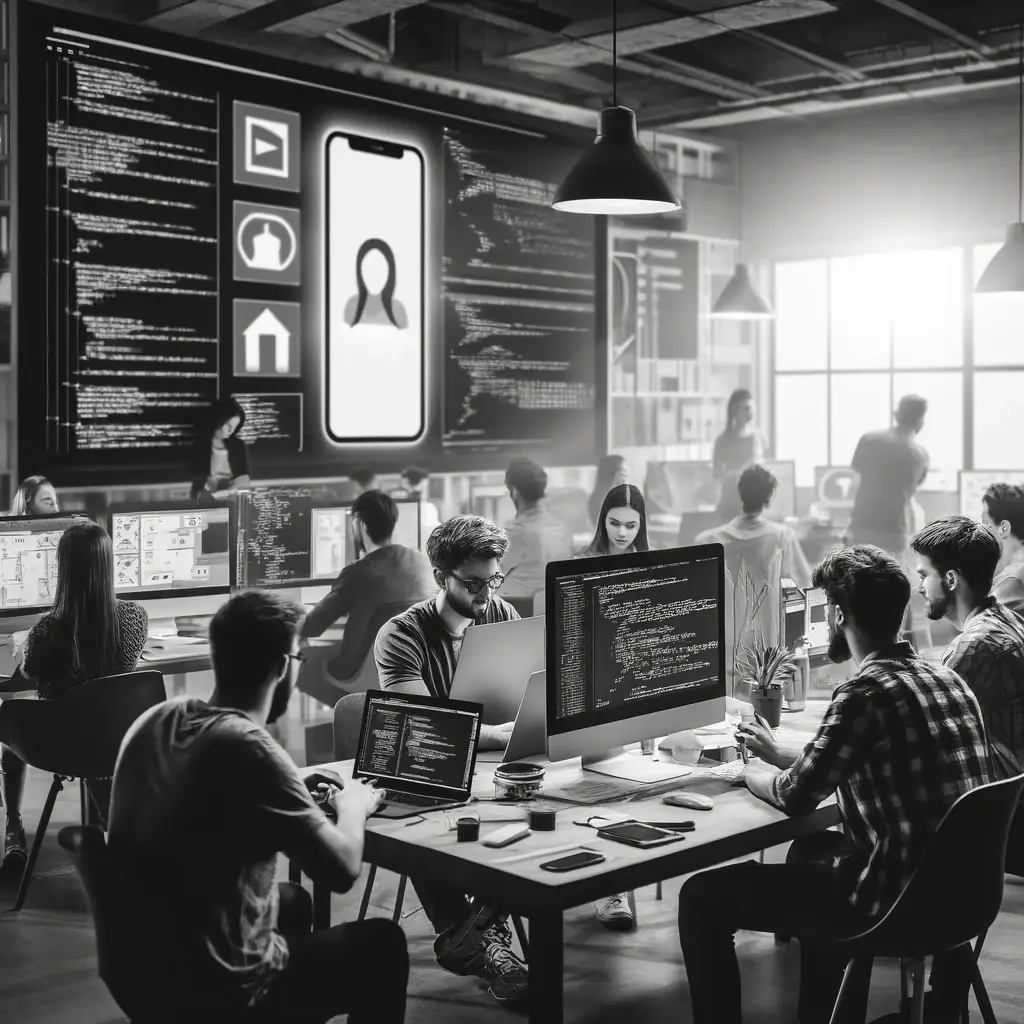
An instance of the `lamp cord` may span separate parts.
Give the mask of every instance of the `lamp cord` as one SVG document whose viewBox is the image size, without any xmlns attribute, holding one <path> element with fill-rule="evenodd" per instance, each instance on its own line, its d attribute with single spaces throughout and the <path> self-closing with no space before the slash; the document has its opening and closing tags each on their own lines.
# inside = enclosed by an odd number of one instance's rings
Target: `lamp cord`
<svg viewBox="0 0 1024 1024">
<path fill-rule="evenodd" d="M 613 61 L 612 74 L 613 96 L 613 106 L 618 106 L 617 99 L 617 0 L 612 0 L 612 10 L 613 30 L 612 47 Z M 1022 61 L 1024 61 L 1024 48 L 1022 48 Z M 1024 73 L 1024 64 L 1022 64 L 1022 73 Z"/>
<path fill-rule="evenodd" d="M 1024 2 L 1022 2 L 1020 29 L 1020 59 L 1019 82 L 1019 160 L 1018 164 L 1019 172 L 1019 212 L 1018 223 L 1024 223 Z"/>
</svg>

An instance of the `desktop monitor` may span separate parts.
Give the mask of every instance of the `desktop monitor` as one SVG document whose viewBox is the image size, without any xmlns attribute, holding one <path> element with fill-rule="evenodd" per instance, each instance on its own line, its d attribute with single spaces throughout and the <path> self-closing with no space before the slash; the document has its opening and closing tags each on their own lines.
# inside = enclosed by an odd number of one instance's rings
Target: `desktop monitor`
<svg viewBox="0 0 1024 1024">
<path fill-rule="evenodd" d="M 230 593 L 236 574 L 236 516 L 234 503 L 189 508 L 185 502 L 147 502 L 111 505 L 108 514 L 109 531 L 113 542 L 115 569 L 115 592 L 120 599 L 140 600 L 150 616 L 150 632 L 157 635 L 156 622 L 169 622 L 177 617 L 213 614 Z"/>
<path fill-rule="evenodd" d="M 982 513 L 982 500 L 987 489 L 995 483 L 1003 483 L 1024 487 L 1024 471 L 1018 470 L 974 470 L 972 471 L 960 471 L 958 485 L 960 514 L 979 520 Z"/>
<path fill-rule="evenodd" d="M 0 517 L 0 633 L 8 634 L 29 628 L 52 606 L 57 580 L 57 547 L 63 532 L 75 523 L 92 522 L 86 513 L 59 513 L 45 516 Z"/>
<path fill-rule="evenodd" d="M 582 756 L 583 768 L 639 782 L 684 776 L 690 769 L 626 755 L 621 749 L 624 744 L 720 722 L 725 716 L 725 652 L 724 549 L 720 544 L 548 563 L 546 581 L 547 752 L 552 761 Z"/>
<path fill-rule="evenodd" d="M 804 634 L 807 640 L 809 656 L 817 656 L 827 652 L 829 644 L 829 631 L 827 619 L 827 598 L 824 591 L 819 589 L 807 589 L 805 596 L 805 607 Z"/>
</svg>

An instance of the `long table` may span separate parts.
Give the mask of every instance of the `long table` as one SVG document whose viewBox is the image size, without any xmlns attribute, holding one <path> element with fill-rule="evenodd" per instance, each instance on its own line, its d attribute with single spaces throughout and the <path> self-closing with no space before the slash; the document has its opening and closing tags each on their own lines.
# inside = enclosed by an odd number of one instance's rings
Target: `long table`
<svg viewBox="0 0 1024 1024">
<path fill-rule="evenodd" d="M 555 832 L 536 832 L 508 848 L 492 849 L 477 843 L 458 843 L 455 832 L 446 831 L 442 813 L 427 814 L 420 819 L 369 819 L 364 854 L 365 861 L 400 874 L 411 874 L 445 885 L 456 880 L 464 891 L 503 911 L 529 919 L 529 1018 L 532 1024 L 563 1024 L 563 912 L 618 892 L 628 891 L 727 862 L 839 824 L 838 808 L 831 802 L 806 815 L 792 818 L 752 796 L 745 788 L 734 787 L 699 770 L 679 781 L 678 788 L 710 795 L 716 800 L 713 810 L 705 812 L 664 805 L 660 797 L 631 797 L 628 802 L 602 805 L 640 820 L 694 820 L 697 828 L 682 841 L 647 851 L 600 839 L 592 828 L 574 823 L 598 812 L 600 807 L 549 802 L 557 811 Z M 492 803 L 494 762 L 478 762 L 473 791 L 484 819 L 480 834 L 502 826 L 485 822 L 488 816 L 510 816 L 510 808 Z M 607 859 L 599 865 L 562 874 L 541 871 L 540 864 L 582 845 L 600 851 Z M 810 738 L 827 704 L 814 701 L 807 711 L 787 717 L 779 736 L 784 739 Z M 579 760 L 548 765 L 548 783 L 554 787 L 582 777 Z M 351 777 L 352 761 L 327 764 L 344 777 Z M 314 900 L 321 913 L 328 896 L 314 888 Z"/>
</svg>

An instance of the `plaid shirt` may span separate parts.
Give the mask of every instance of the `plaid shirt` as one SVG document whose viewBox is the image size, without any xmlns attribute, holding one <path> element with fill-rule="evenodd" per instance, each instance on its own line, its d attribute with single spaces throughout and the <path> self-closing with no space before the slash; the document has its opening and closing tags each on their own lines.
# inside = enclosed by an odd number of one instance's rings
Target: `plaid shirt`
<svg viewBox="0 0 1024 1024">
<path fill-rule="evenodd" d="M 941 663 L 954 671 L 967 683 L 979 702 L 986 727 L 992 774 L 997 779 L 1011 778 L 1024 770 L 1024 622 L 992 597 L 966 619 L 963 632 L 946 648 Z"/>
<path fill-rule="evenodd" d="M 837 688 L 818 733 L 791 767 L 774 778 L 772 791 L 776 804 L 789 814 L 808 813 L 835 791 L 851 852 L 836 866 L 851 877 L 850 902 L 868 915 L 880 915 L 889 909 L 904 888 L 946 811 L 962 793 L 989 781 L 988 757 L 981 713 L 976 697 L 952 671 L 920 660 L 909 644 L 900 642 L 863 660 L 856 678 Z"/>
</svg>

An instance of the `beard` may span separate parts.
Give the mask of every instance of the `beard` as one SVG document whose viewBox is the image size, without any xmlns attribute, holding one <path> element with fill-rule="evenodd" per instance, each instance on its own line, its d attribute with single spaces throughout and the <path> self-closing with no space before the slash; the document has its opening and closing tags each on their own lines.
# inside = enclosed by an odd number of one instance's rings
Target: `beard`
<svg viewBox="0 0 1024 1024">
<path fill-rule="evenodd" d="M 844 663 L 852 658 L 852 653 L 845 632 L 839 629 L 831 629 L 829 636 L 829 641 L 827 655 L 830 661 L 834 664 L 840 664 Z"/>
<path fill-rule="evenodd" d="M 291 679 L 287 676 L 276 685 L 273 693 L 270 707 L 268 711 L 268 724 L 274 723 L 284 715 L 289 703 L 292 691 Z"/>
<path fill-rule="evenodd" d="M 955 596 L 947 587 L 943 580 L 942 585 L 943 594 L 941 598 L 935 601 L 931 601 L 926 598 L 926 613 L 929 620 L 933 621 L 937 621 L 946 617 L 948 613 L 955 603 Z"/>
<path fill-rule="evenodd" d="M 447 600 L 450 607 L 461 616 L 479 623 L 484 622 L 491 600 L 491 595 L 488 588 L 483 593 L 472 597 L 455 592 L 450 587 L 447 591 Z"/>
</svg>

